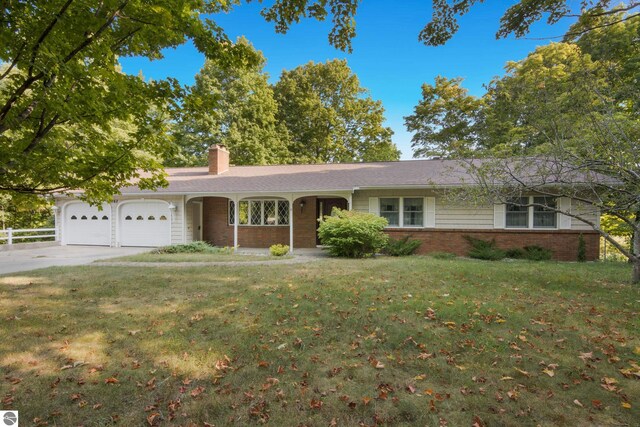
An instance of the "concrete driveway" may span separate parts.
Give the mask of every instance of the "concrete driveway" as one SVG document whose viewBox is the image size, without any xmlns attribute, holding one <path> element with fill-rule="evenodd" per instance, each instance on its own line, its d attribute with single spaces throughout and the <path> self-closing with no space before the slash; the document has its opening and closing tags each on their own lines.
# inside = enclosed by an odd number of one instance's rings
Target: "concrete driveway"
<svg viewBox="0 0 640 427">
<path fill-rule="evenodd" d="M 154 248 L 140 248 L 136 247 L 116 248 L 96 246 L 50 246 L 48 247 L 33 249 L 10 250 L 0 252 L 0 274 L 21 272 L 53 266 L 64 266 L 88 264 L 96 260 L 125 256 L 149 251 Z"/>
</svg>

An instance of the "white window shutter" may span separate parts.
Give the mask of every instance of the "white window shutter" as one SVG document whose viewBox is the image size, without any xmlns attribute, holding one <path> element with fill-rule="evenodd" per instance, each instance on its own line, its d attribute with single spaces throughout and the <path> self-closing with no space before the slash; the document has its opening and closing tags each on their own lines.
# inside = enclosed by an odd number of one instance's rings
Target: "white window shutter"
<svg viewBox="0 0 640 427">
<path fill-rule="evenodd" d="M 558 201 L 558 209 L 563 212 L 571 212 L 571 198 L 561 197 Z M 559 214 L 559 220 L 558 229 L 571 229 L 571 225 L 572 219 L 570 216 Z"/>
<path fill-rule="evenodd" d="M 379 216 L 379 198 L 375 197 L 370 197 L 369 200 L 369 213 L 371 213 Z"/>
<path fill-rule="evenodd" d="M 424 227 L 431 228 L 435 228 L 435 197 L 424 197 Z"/>
<path fill-rule="evenodd" d="M 502 229 L 505 228 L 506 222 L 506 208 L 505 204 L 495 204 L 494 207 L 494 228 L 498 229 Z"/>
</svg>

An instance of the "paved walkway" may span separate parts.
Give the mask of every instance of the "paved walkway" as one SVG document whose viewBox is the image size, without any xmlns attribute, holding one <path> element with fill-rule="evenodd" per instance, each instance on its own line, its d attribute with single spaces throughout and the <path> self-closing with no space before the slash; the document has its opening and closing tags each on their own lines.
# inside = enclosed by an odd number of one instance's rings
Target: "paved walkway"
<svg viewBox="0 0 640 427">
<path fill-rule="evenodd" d="M 168 267 L 232 266 L 247 265 L 245 266 L 288 264 L 295 264 L 311 262 L 328 256 L 326 252 L 316 248 L 308 249 L 297 249 L 293 258 L 280 260 L 232 261 L 208 262 L 130 262 L 126 261 L 98 262 L 101 260 L 137 254 L 152 250 L 152 248 L 141 248 L 133 247 L 117 248 L 97 246 L 51 246 L 42 248 L 0 251 L 0 275 L 27 271 L 55 266 L 68 266 L 89 264 L 99 266 Z M 242 248 L 236 253 L 250 255 L 269 255 L 268 249 L 262 249 Z"/>
<path fill-rule="evenodd" d="M 0 274 L 4 274 L 28 271 L 38 269 L 54 266 L 65 266 L 89 264 L 97 260 L 132 255 L 144 252 L 150 251 L 152 248 L 135 248 L 131 247 L 121 248 L 116 248 L 96 246 L 77 246 L 51 246 L 43 248 L 15 250 L 0 251 Z"/>
<path fill-rule="evenodd" d="M 260 261 L 262 260 L 248 261 L 226 261 L 208 262 L 204 261 L 192 262 L 134 262 L 124 261 L 102 262 L 95 262 L 90 265 L 94 266 L 111 266 L 134 267 L 159 267 L 163 268 L 186 267 L 203 267 L 226 266 L 247 266 L 270 265 L 293 264 L 307 263 L 322 259 L 318 256 L 295 256 L 292 258 L 279 260 L 275 259 Z"/>
</svg>

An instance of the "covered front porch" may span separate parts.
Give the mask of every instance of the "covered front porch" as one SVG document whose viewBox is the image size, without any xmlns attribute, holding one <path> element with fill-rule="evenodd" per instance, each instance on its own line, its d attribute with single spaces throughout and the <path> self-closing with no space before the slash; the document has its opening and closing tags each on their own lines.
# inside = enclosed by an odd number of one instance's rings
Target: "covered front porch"
<svg viewBox="0 0 640 427">
<path fill-rule="evenodd" d="M 186 216 L 186 241 L 202 240 L 216 246 L 242 248 L 267 248 L 274 244 L 289 245 L 291 253 L 296 248 L 316 248 L 318 244 L 317 231 L 319 218 L 330 214 L 333 208 L 349 209 L 352 201 L 352 192 L 328 192 L 311 194 L 297 193 L 241 194 L 220 194 L 194 195 L 187 197 L 185 206 Z"/>
</svg>

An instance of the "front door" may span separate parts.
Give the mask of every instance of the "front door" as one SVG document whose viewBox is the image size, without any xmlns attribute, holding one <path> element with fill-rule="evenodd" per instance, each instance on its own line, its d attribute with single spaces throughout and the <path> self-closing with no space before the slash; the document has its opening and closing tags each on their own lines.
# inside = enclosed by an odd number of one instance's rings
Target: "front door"
<svg viewBox="0 0 640 427">
<path fill-rule="evenodd" d="M 341 209 L 348 209 L 348 203 L 346 199 L 340 198 L 318 198 L 316 205 L 317 209 L 316 216 L 318 223 L 318 227 L 325 216 L 331 215 L 332 209 L 335 207 Z M 319 245 L 321 244 L 316 231 L 316 244 Z"/>
</svg>

